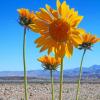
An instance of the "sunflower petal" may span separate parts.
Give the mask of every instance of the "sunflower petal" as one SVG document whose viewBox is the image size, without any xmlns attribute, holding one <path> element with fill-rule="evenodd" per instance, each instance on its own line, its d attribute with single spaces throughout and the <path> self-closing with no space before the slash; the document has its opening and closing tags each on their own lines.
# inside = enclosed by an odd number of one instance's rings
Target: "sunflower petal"
<svg viewBox="0 0 100 100">
<path fill-rule="evenodd" d="M 61 17 L 65 19 L 67 17 L 67 13 L 69 9 L 69 6 L 66 5 L 66 1 L 64 1 L 61 6 Z"/>
<path fill-rule="evenodd" d="M 51 23 L 51 19 L 53 18 L 50 18 L 49 13 L 47 16 L 47 13 L 43 12 L 43 9 L 42 12 L 36 12 L 37 17 L 38 17 L 42 20 L 46 21 L 47 23 Z"/>
<path fill-rule="evenodd" d="M 48 50 L 48 45 L 46 44 L 44 44 L 40 50 L 40 52 L 42 52 L 46 50 L 47 48 Z"/>
<path fill-rule="evenodd" d="M 82 43 L 82 38 L 80 36 L 76 36 L 74 34 L 71 38 L 73 39 L 71 39 L 74 46 L 76 47 L 80 44 Z"/>
<path fill-rule="evenodd" d="M 73 53 L 73 46 L 69 41 L 66 45 L 66 55 L 69 59 L 72 55 Z"/>
<path fill-rule="evenodd" d="M 49 5 L 46 5 L 46 8 L 49 13 L 54 21 L 54 18 L 58 18 L 58 12 L 57 11 L 52 9 Z"/>
<path fill-rule="evenodd" d="M 61 5 L 60 1 L 58 0 L 57 0 L 56 4 L 58 10 Z"/>
<path fill-rule="evenodd" d="M 70 24 L 71 24 L 72 27 L 77 27 L 80 22 L 82 21 L 83 17 L 84 16 L 78 16 L 80 17 L 73 18 L 73 19 Z"/>
</svg>

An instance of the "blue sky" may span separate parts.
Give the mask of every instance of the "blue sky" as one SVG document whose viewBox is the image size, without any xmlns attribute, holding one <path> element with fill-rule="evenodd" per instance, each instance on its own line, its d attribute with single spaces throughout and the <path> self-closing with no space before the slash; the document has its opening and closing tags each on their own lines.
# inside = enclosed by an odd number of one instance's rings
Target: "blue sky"
<svg viewBox="0 0 100 100">
<path fill-rule="evenodd" d="M 0 26 L 0 71 L 16 71 L 23 70 L 22 56 L 22 52 L 23 34 L 23 27 L 20 26 L 17 22 L 18 16 L 17 9 L 20 8 L 27 8 L 31 10 L 37 11 L 41 7 L 45 7 L 45 4 L 49 4 L 52 8 L 56 8 L 56 0 L 8 0 L 1 0 L 0 3 Z M 99 38 L 100 36 L 100 1 L 98 0 L 66 0 L 69 5 L 79 11 L 79 14 L 84 16 L 84 18 L 79 27 L 83 28 L 88 32 L 90 32 L 97 35 Z M 37 49 L 35 43 L 34 45 L 34 40 L 39 37 L 39 35 L 30 31 L 27 31 L 27 47 L 26 51 L 27 57 L 27 70 L 31 70 L 42 69 L 41 67 L 41 63 L 37 61 L 37 58 L 41 56 L 46 54 L 46 52 L 40 53 L 39 54 L 39 49 Z M 88 51 L 85 57 L 83 66 L 86 67 L 96 64 L 100 65 L 100 43 L 99 43 L 95 45 L 94 46 L 92 51 Z M 70 59 L 65 58 L 64 61 L 64 69 L 71 69 L 77 67 L 79 67 L 81 55 L 82 55 L 82 51 L 75 49 L 72 58 Z M 63 0 L 61 0 L 62 3 Z"/>
</svg>

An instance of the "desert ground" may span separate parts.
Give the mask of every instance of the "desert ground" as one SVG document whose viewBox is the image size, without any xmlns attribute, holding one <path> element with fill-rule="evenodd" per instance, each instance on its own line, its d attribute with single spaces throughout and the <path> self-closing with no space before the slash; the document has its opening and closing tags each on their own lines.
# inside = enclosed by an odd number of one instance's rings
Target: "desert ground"
<svg viewBox="0 0 100 100">
<path fill-rule="evenodd" d="M 23 99 L 24 97 L 24 87 L 22 83 L 0 83 L 0 100 L 25 100 Z M 29 100 L 51 100 L 51 84 L 49 83 L 30 83 L 28 86 L 29 96 Z M 99 82 L 98 84 L 83 83 L 82 85 L 81 83 L 81 90 L 80 99 L 78 100 L 100 100 L 100 86 Z M 75 100 L 76 90 L 76 86 L 78 86 L 74 83 L 64 83 L 63 86 L 63 100 Z M 55 100 L 59 100 L 58 98 L 59 94 L 58 96 L 59 90 L 59 84 L 57 83 L 55 83 Z"/>
</svg>

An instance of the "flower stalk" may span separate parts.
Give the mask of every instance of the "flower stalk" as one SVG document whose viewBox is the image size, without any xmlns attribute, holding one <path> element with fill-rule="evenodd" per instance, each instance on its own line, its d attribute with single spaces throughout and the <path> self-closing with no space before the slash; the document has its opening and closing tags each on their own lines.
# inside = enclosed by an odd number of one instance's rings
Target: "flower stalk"
<svg viewBox="0 0 100 100">
<path fill-rule="evenodd" d="M 86 49 L 84 49 L 84 50 L 81 61 L 80 68 L 79 78 L 78 83 L 76 96 L 76 100 L 79 100 L 80 86 L 80 83 L 82 75 L 82 66 L 84 58 L 86 51 Z"/>
<path fill-rule="evenodd" d="M 62 90 L 63 84 L 63 61 L 64 57 L 61 58 L 61 62 L 60 73 L 60 87 L 59 96 L 59 100 L 62 100 L 62 92 L 63 88 Z"/>
<path fill-rule="evenodd" d="M 52 70 L 50 70 L 51 78 L 51 82 L 52 94 L 52 100 L 54 100 L 54 80 Z"/>
<path fill-rule="evenodd" d="M 28 99 L 27 86 L 27 78 L 26 65 L 26 27 L 24 27 L 24 32 L 23 45 L 23 58 L 24 70 L 24 83 L 25 95 L 25 100 L 29 100 Z"/>
<path fill-rule="evenodd" d="M 51 88 L 52 100 L 54 100 L 55 99 L 54 94 L 54 82 L 53 71 L 57 71 L 56 70 L 61 63 L 61 59 L 60 58 L 56 59 L 55 57 L 51 57 L 49 54 L 48 56 L 44 56 L 39 58 L 38 61 L 40 61 L 42 63 L 42 67 L 46 70 L 49 70 L 50 72 L 51 84 Z"/>
</svg>

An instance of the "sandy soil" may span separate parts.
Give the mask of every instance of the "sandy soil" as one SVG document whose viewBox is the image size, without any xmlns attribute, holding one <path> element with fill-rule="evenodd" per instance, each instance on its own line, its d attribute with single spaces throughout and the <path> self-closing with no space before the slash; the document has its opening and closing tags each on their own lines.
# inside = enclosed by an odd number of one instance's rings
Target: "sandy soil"
<svg viewBox="0 0 100 100">
<path fill-rule="evenodd" d="M 8 84 L 4 83 L 6 84 L 0 84 L 0 100 L 25 100 L 23 99 L 24 97 L 24 93 L 23 84 L 17 84 L 11 83 L 13 84 Z M 28 89 L 29 87 L 29 100 L 51 100 L 51 87 L 50 83 L 33 83 L 29 84 Z M 80 100 L 100 100 L 100 84 L 91 84 L 85 83 L 81 85 L 81 89 Z M 74 84 L 69 84 L 65 83 L 63 86 L 63 100 L 75 100 L 76 90 L 76 86 L 78 85 Z M 59 85 L 57 82 L 55 85 L 55 100 L 59 100 L 58 97 L 59 89 Z"/>
</svg>

